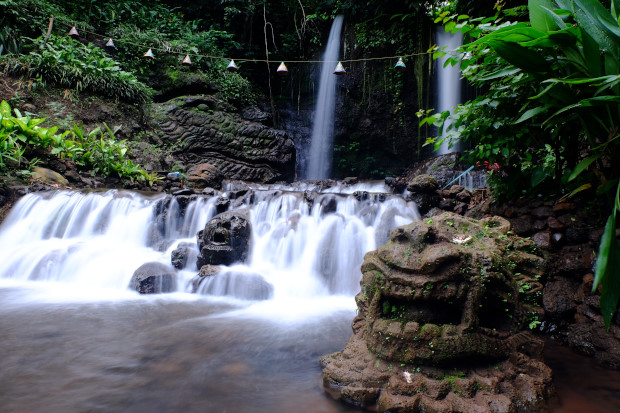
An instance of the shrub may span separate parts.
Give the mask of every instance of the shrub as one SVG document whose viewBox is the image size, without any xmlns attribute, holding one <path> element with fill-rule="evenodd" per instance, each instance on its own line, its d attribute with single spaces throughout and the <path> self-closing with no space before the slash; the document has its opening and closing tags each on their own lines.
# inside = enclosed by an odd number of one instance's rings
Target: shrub
<svg viewBox="0 0 620 413">
<path fill-rule="evenodd" d="M 112 130 L 105 125 L 105 130 L 98 128 L 86 133 L 81 125 L 74 124 L 72 129 L 59 133 L 59 129 L 56 125 L 49 128 L 40 126 L 46 119 L 34 119 L 24 116 L 16 109 L 11 114 L 11 106 L 4 100 L 0 104 L 0 170 L 8 171 L 20 165 L 26 156 L 45 154 L 73 160 L 79 168 L 91 170 L 93 175 L 114 176 L 151 185 L 159 179 L 154 175 L 148 174 L 145 170 L 128 159 L 127 147 L 124 141 L 117 140 Z M 12 161 L 13 165 L 7 164 L 7 160 Z"/>
<path fill-rule="evenodd" d="M 121 70 L 117 62 L 106 56 L 104 51 L 90 44 L 84 45 L 69 37 L 52 35 L 48 37 L 41 37 L 32 40 L 32 49 L 28 55 L 6 56 L 2 61 L 4 65 L 4 72 L 12 74 L 25 74 L 32 78 L 40 78 L 45 82 L 51 83 L 78 91 L 88 91 L 101 95 L 136 103 L 146 103 L 150 98 L 150 90 L 131 73 Z"/>
</svg>

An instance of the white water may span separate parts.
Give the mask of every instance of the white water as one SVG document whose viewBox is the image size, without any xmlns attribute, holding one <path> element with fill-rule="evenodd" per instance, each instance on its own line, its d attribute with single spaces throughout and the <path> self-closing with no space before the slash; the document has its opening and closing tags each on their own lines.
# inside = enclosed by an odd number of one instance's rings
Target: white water
<svg viewBox="0 0 620 413">
<path fill-rule="evenodd" d="M 87 194 L 68 191 L 28 194 L 18 202 L 0 228 L 0 259 L 3 264 L 0 270 L 0 284 L 33 288 L 47 301 L 59 301 L 137 298 L 138 294 L 128 289 L 133 272 L 144 263 L 155 261 L 170 264 L 171 251 L 182 241 L 196 244 L 196 234 L 215 213 L 214 203 L 217 198 L 198 198 L 190 203 L 182 216 L 175 198 L 171 201 L 165 220 L 154 212 L 164 200 L 164 196 L 146 197 L 137 193 L 113 191 Z M 313 208 L 304 199 L 304 191 L 271 190 L 255 190 L 252 205 L 244 204 L 241 208 L 249 208 L 252 227 L 252 245 L 249 263 L 224 267 L 224 274 L 228 273 L 228 288 L 224 290 L 204 286 L 225 278 L 218 274 L 202 285 L 199 294 L 207 291 L 218 300 L 239 301 L 247 298 L 242 290 L 253 276 L 273 285 L 273 297 L 265 302 L 245 302 L 262 309 L 268 318 L 285 304 L 292 314 L 315 314 L 330 308 L 354 308 L 353 296 L 359 291 L 360 267 L 365 253 L 386 242 L 391 230 L 419 218 L 416 206 L 400 197 L 363 192 L 358 194 L 314 193 Z M 197 273 L 195 259 L 189 261 L 187 268 L 177 272 L 179 291 L 171 297 L 194 300 L 197 295 L 190 295 L 190 281 Z M 163 241 L 153 242 L 150 234 L 157 225 L 163 228 Z M 376 184 L 365 187 L 376 189 Z"/>
<path fill-rule="evenodd" d="M 462 35 L 460 32 L 453 34 L 445 31 L 443 27 L 439 27 L 436 32 L 436 39 L 439 47 L 444 49 L 447 55 L 438 59 L 436 64 L 437 76 L 436 74 L 437 90 L 437 112 L 441 113 L 447 110 L 450 110 L 461 103 L 461 74 L 459 66 L 453 66 L 449 64 L 444 67 L 445 62 L 449 58 L 451 53 L 462 44 Z M 450 143 L 447 139 L 435 153 L 441 155 L 456 151 L 458 151 L 458 142 Z M 440 136 L 445 138 L 447 129 L 450 123 L 446 122 Z"/>
<path fill-rule="evenodd" d="M 336 89 L 337 76 L 332 73 L 339 59 L 343 16 L 339 15 L 335 18 L 331 28 L 325 52 L 322 58 L 323 62 L 321 68 L 318 96 L 315 107 L 312 132 L 310 152 L 304 179 L 327 179 L 330 175 L 332 154 Z"/>
</svg>

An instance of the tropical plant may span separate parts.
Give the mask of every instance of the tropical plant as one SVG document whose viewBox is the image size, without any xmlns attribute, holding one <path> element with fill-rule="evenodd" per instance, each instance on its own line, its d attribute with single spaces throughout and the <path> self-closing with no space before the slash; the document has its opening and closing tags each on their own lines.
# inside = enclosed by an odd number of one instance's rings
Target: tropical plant
<svg viewBox="0 0 620 413">
<path fill-rule="evenodd" d="M 8 56 L 3 60 L 5 73 L 25 74 L 34 79 L 40 78 L 45 82 L 52 83 L 62 87 L 73 89 L 79 92 L 85 90 L 106 96 L 131 102 L 142 103 L 147 102 L 150 98 L 150 90 L 146 85 L 138 81 L 132 73 L 121 70 L 117 62 L 107 56 L 103 50 L 92 45 L 84 45 L 69 37 L 52 35 L 48 37 L 42 36 L 36 39 L 31 39 L 31 51 L 28 55 Z"/>
<path fill-rule="evenodd" d="M 498 18 L 476 19 L 444 13 L 437 19 L 445 24 L 446 30 L 463 32 L 469 40 L 449 62 L 460 66 L 466 79 L 487 92 L 453 110 L 423 118 L 422 123 L 433 123 L 439 127 L 449 123 L 447 139 L 461 139 L 472 145 L 465 157 L 472 163 L 486 161 L 502 165 L 503 174 L 495 174 L 496 184 L 501 178 L 503 195 L 512 196 L 527 193 L 552 192 L 560 188 L 569 196 L 594 186 L 600 196 L 618 186 L 619 169 L 616 161 L 620 155 L 620 29 L 618 22 L 620 2 L 613 0 L 609 11 L 596 0 L 529 0 L 529 22 L 509 22 Z M 599 249 L 594 288 L 602 284 L 601 307 L 608 328 L 620 298 L 620 255 L 615 236 L 618 196 L 616 191 L 616 202 Z"/>
<path fill-rule="evenodd" d="M 28 162 L 27 157 L 48 155 L 70 159 L 84 170 L 90 170 L 93 175 L 108 176 L 114 176 L 151 185 L 158 180 L 157 176 L 148 173 L 138 165 L 134 164 L 128 157 L 128 149 L 124 141 L 117 140 L 114 131 L 104 124 L 105 130 L 98 128 L 86 133 L 82 125 L 74 124 L 72 129 L 59 133 L 59 129 L 56 125 L 48 128 L 40 126 L 46 119 L 35 119 L 22 115 L 20 111 L 16 109 L 12 111 L 10 105 L 3 100 L 0 104 L 0 171 L 15 170 L 23 161 Z"/>
</svg>

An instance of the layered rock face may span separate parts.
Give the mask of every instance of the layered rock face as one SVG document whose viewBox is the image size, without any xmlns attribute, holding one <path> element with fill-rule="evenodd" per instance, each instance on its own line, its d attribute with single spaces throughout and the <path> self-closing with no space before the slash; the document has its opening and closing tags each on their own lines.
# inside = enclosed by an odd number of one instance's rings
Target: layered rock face
<svg viewBox="0 0 620 413">
<path fill-rule="evenodd" d="M 205 164 L 214 166 L 209 171 L 209 177 L 239 180 L 268 183 L 272 182 L 293 180 L 295 171 L 295 148 L 293 142 L 284 131 L 275 129 L 265 124 L 270 117 L 256 108 L 247 108 L 239 113 L 232 107 L 211 96 L 195 96 L 191 97 L 180 97 L 164 103 L 152 105 L 151 122 L 159 132 L 160 139 L 176 149 L 173 155 L 192 173 L 200 166 L 201 171 L 206 169 Z M 217 171 L 221 173 L 220 178 Z"/>
<path fill-rule="evenodd" d="M 542 310 L 535 304 L 534 295 L 522 295 L 519 291 L 530 291 L 545 267 L 534 242 L 512 235 L 509 222 L 499 216 L 476 221 L 450 212 L 395 229 L 388 244 L 365 256 L 361 293 L 357 295 L 358 313 L 353 322 L 353 336 L 344 351 L 323 357 L 325 387 L 347 402 L 367 406 L 376 405 L 380 411 L 401 412 L 431 411 L 436 412 L 509 412 L 540 407 L 550 390 L 552 371 L 539 360 L 543 343 L 527 331 L 527 324 L 536 319 Z"/>
</svg>

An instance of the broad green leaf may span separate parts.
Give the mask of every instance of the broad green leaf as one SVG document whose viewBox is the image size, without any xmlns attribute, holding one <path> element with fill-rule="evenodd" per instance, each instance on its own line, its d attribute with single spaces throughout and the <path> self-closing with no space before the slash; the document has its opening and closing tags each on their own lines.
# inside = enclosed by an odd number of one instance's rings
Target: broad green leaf
<svg viewBox="0 0 620 413">
<path fill-rule="evenodd" d="M 499 78 L 513 75 L 519 72 L 522 69 L 508 68 L 503 68 L 483 76 L 477 77 L 476 78 L 477 81 L 486 81 L 493 80 Z"/>
<path fill-rule="evenodd" d="M 531 178 L 531 186 L 534 187 L 538 186 L 541 183 L 548 177 L 547 173 L 545 172 L 543 167 L 541 166 L 537 166 L 533 171 Z"/>
<path fill-rule="evenodd" d="M 599 252 L 595 269 L 595 277 L 593 285 L 593 292 L 601 283 L 602 287 L 600 302 L 601 310 L 605 323 L 607 329 L 609 330 L 612 319 L 620 300 L 620 249 L 617 242 L 615 234 L 616 226 L 616 211 L 614 207 L 614 211 L 610 216 L 606 224 L 599 248 Z"/>
<path fill-rule="evenodd" d="M 613 17 L 617 20 L 618 20 L 620 11 L 620 0 L 611 0 L 611 13 Z"/>
<path fill-rule="evenodd" d="M 588 75 L 596 77 L 601 76 L 601 64 L 600 47 L 588 33 L 582 30 L 582 36 L 583 52 L 584 58 L 588 71 Z"/>
<path fill-rule="evenodd" d="M 566 23 L 563 19 L 562 16 L 549 8 L 544 6 L 542 6 L 542 8 L 543 12 L 547 14 L 554 22 L 560 29 L 566 29 L 567 27 Z"/>
<path fill-rule="evenodd" d="M 45 118 L 42 118 L 38 119 L 30 119 L 28 122 L 28 126 L 30 127 L 34 127 L 44 122 L 45 122 L 46 119 Z"/>
<path fill-rule="evenodd" d="M 530 22 L 533 28 L 546 33 L 557 29 L 557 25 L 554 20 L 544 9 L 552 9 L 556 7 L 551 0 L 529 0 L 528 3 Z"/>
<path fill-rule="evenodd" d="M 548 104 L 544 106 L 539 106 L 528 110 L 524 113 L 522 115 L 518 120 L 513 123 L 517 124 L 523 122 L 541 113 L 546 112 L 549 108 Z"/>
<path fill-rule="evenodd" d="M 531 73 L 544 72 L 549 70 L 549 65 L 546 60 L 535 51 L 524 47 L 516 43 L 511 43 L 498 40 L 493 40 L 488 43 L 501 57 L 513 65 Z"/>
<path fill-rule="evenodd" d="M 620 42 L 620 28 L 617 21 L 611 16 L 610 12 L 606 9 L 596 0 L 573 0 L 575 6 L 574 11 L 575 18 L 580 27 L 594 39 L 601 49 L 606 51 L 612 55 L 617 61 L 620 60 L 620 51 L 618 43 Z"/>
<path fill-rule="evenodd" d="M 594 293 L 607 274 L 607 272 L 609 261 L 612 245 L 616 244 L 615 234 L 616 230 L 615 219 L 615 214 L 612 213 L 608 218 L 602 235 L 595 267 L 594 280 L 592 290 Z"/>
<path fill-rule="evenodd" d="M 594 162 L 599 158 L 600 158 L 602 154 L 600 152 L 599 154 L 589 157 L 580 162 L 575 168 L 571 174 L 568 179 L 569 182 L 576 178 L 579 175 L 590 165 Z"/>
<path fill-rule="evenodd" d="M 3 100 L 0 104 L 0 112 L 4 118 L 8 118 L 11 117 L 11 110 L 10 106 L 7 102 Z"/>
</svg>

